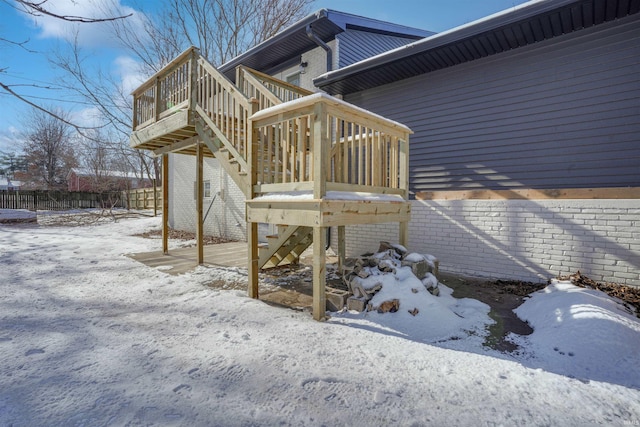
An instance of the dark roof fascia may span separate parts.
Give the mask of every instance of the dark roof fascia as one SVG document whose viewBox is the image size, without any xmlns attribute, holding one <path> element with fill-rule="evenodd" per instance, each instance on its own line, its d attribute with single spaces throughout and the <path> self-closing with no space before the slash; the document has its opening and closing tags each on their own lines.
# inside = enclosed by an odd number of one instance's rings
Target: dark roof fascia
<svg viewBox="0 0 640 427">
<path fill-rule="evenodd" d="M 366 31 L 383 34 L 392 35 L 397 37 L 416 38 L 423 38 L 435 34 L 434 32 L 402 25 L 342 12 L 326 9 L 328 19 L 329 19 L 344 30 L 351 28 L 362 31 Z"/>
<path fill-rule="evenodd" d="M 279 43 L 283 40 L 290 37 L 296 33 L 302 31 L 306 31 L 307 26 L 327 17 L 328 11 L 327 9 L 322 9 L 307 16 L 301 20 L 286 28 L 272 37 L 266 40 L 227 62 L 218 68 L 221 72 L 226 74 L 230 72 L 233 73 L 236 67 L 243 64 L 244 60 Z M 343 30 L 336 26 L 336 33 L 343 31 Z"/>
<path fill-rule="evenodd" d="M 360 31 L 384 35 L 407 39 L 420 40 L 426 37 L 436 34 L 435 32 L 425 31 L 421 31 L 421 35 L 400 33 L 392 31 L 370 28 L 352 24 L 347 24 L 345 29 L 349 30 Z"/>
<path fill-rule="evenodd" d="M 346 94 L 394 82 L 412 76 L 394 76 L 394 72 L 388 71 L 385 76 L 385 67 L 400 67 L 405 62 L 443 47 L 465 42 L 515 24 L 528 21 L 552 12 L 558 11 L 573 5 L 579 5 L 586 0 L 543 0 L 529 2 L 426 38 L 421 40 L 367 59 L 343 68 L 319 76 L 313 81 L 314 85 L 332 94 Z M 414 70 L 413 76 L 427 73 L 431 70 Z M 376 73 L 376 79 L 367 80 L 367 76 Z"/>
<path fill-rule="evenodd" d="M 250 64 L 256 62 L 256 58 L 269 55 L 265 52 L 275 52 L 278 48 L 288 44 L 290 50 L 286 56 L 271 63 L 261 70 L 278 68 L 279 61 L 286 62 L 317 46 L 315 42 L 306 36 L 306 29 L 309 24 L 313 27 L 322 25 L 323 31 L 323 41 L 327 42 L 334 39 L 336 35 L 344 31 L 350 26 L 356 26 L 362 31 L 369 30 L 373 32 L 379 32 L 401 37 L 414 38 L 421 38 L 433 34 L 432 32 L 404 26 L 327 9 L 320 9 L 295 23 L 268 39 L 220 66 L 219 70 L 229 78 L 235 81 L 235 70 L 237 66 Z M 291 43 L 293 38 L 308 40 L 308 43 L 302 43 L 294 47 Z"/>
</svg>

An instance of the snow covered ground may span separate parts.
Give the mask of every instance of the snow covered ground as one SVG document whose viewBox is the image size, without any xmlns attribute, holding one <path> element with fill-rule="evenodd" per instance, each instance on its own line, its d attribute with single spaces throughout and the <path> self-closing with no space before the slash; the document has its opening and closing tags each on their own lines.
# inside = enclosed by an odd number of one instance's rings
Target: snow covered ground
<svg viewBox="0 0 640 427">
<path fill-rule="evenodd" d="M 481 302 L 453 299 L 442 284 L 440 297 L 419 293 L 420 314 L 414 317 L 407 313 L 334 313 L 328 322 L 316 323 L 308 313 L 273 307 L 246 297 L 245 292 L 214 289 L 205 284 L 217 279 L 246 281 L 246 270 L 201 267 L 177 278 L 135 262 L 124 254 L 158 249 L 160 242 L 131 235 L 159 226 L 160 218 L 139 218 L 74 227 L 31 225 L 0 225 L 0 426 L 208 426 L 293 425 L 297 426 L 546 425 L 640 425 L 640 320 L 604 294 L 556 282 L 530 299 L 516 311 L 536 329 L 532 336 L 512 338 L 522 347 L 518 354 L 502 354 L 482 346 L 487 309 Z"/>
</svg>

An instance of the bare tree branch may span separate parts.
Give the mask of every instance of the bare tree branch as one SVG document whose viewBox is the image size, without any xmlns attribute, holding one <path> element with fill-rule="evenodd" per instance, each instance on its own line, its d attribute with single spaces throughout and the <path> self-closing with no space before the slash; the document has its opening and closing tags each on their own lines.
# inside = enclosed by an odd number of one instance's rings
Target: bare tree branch
<svg viewBox="0 0 640 427">
<path fill-rule="evenodd" d="M 131 14 L 111 17 L 93 18 L 71 15 L 63 15 L 57 14 L 47 9 L 45 5 L 49 0 L 43 0 L 38 2 L 23 0 L 13 0 L 23 7 L 19 9 L 10 4 L 8 0 L 1 0 L 5 3 L 15 8 L 33 16 L 40 16 L 44 15 L 71 22 L 86 23 L 109 22 L 123 19 L 133 15 Z"/>
<path fill-rule="evenodd" d="M 22 42 L 17 42 L 1 37 L 0 38 L 0 42 L 5 43 L 12 44 L 21 48 L 30 53 L 37 53 L 37 52 L 27 48 L 25 45 L 30 42 L 30 38 Z"/>
<path fill-rule="evenodd" d="M 73 128 L 80 132 L 84 129 L 92 129 L 87 127 L 82 127 L 75 124 L 60 116 L 54 111 L 49 111 L 44 107 L 42 107 L 30 101 L 24 97 L 17 93 L 12 90 L 9 86 L 4 84 L 5 83 L 0 82 L 0 88 L 1 88 L 13 96 L 17 98 L 23 102 L 40 111 L 47 114 L 52 117 Z"/>
</svg>

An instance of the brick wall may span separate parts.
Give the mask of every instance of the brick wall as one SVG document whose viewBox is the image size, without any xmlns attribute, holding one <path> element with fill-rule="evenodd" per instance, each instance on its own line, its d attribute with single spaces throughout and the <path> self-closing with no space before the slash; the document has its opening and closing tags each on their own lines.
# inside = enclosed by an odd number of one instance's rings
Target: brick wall
<svg viewBox="0 0 640 427">
<path fill-rule="evenodd" d="M 544 281 L 556 275 L 572 273 L 578 270 L 595 280 L 608 281 L 640 286 L 640 200 L 515 200 L 503 201 L 481 200 L 465 200 L 439 201 L 413 201 L 410 227 L 409 250 L 432 254 L 439 258 L 442 271 L 495 278 Z M 398 224 L 384 224 L 377 226 L 347 226 L 347 256 L 377 250 L 379 240 L 397 241 Z M 335 232 L 331 238 L 335 249 Z"/>
<path fill-rule="evenodd" d="M 211 188 L 210 197 L 205 197 L 203 201 L 203 217 L 206 213 L 203 233 L 235 240 L 246 240 L 246 227 L 245 218 L 244 195 L 228 174 L 221 169 L 217 160 L 213 159 L 205 159 L 203 168 L 204 180 L 210 182 Z M 179 155 L 171 154 L 170 159 L 169 192 L 170 196 L 169 205 L 169 223 L 172 228 L 194 232 L 196 228 L 196 204 L 194 196 L 194 184 L 196 176 L 196 160 L 194 156 Z"/>
<path fill-rule="evenodd" d="M 313 79 L 326 72 L 326 52 L 321 47 L 317 47 L 302 54 L 301 57 L 300 62 L 307 62 L 307 66 L 304 74 L 301 75 L 300 86 L 308 90 L 315 91 L 319 90 L 313 85 Z M 286 81 L 288 76 L 299 72 L 299 63 L 277 73 L 272 73 L 273 77 Z M 333 66 L 336 70 L 338 64 L 337 57 L 337 44 L 335 39 L 327 43 L 333 52 Z"/>
</svg>

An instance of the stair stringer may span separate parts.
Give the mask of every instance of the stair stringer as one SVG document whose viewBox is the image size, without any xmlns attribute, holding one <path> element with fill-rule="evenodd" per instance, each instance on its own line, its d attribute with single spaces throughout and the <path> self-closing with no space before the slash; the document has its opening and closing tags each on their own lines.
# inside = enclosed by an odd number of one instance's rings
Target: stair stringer
<svg viewBox="0 0 640 427">
<path fill-rule="evenodd" d="M 312 241 L 313 228 L 309 227 L 293 225 L 288 225 L 285 229 L 280 231 L 277 238 L 268 243 L 268 246 L 260 249 L 258 264 L 258 268 L 268 268 L 275 267 L 284 262 L 291 263 L 296 261 L 304 251 L 311 245 Z"/>
</svg>

